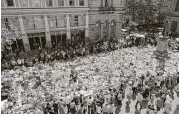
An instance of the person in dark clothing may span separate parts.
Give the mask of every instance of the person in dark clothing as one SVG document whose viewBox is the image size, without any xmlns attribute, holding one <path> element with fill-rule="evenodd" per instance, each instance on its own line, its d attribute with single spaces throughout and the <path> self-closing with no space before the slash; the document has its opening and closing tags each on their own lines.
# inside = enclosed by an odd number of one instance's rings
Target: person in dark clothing
<svg viewBox="0 0 179 115">
<path fill-rule="evenodd" d="M 143 97 L 146 99 L 149 95 L 149 91 L 151 91 L 147 88 L 146 88 L 143 94 Z"/>
<path fill-rule="evenodd" d="M 47 108 L 47 112 L 50 114 L 54 114 L 54 113 L 49 103 L 47 103 L 47 107 L 45 108 Z"/>
<path fill-rule="evenodd" d="M 83 97 L 81 93 L 79 99 L 81 106 L 82 106 L 83 101 Z"/>
<path fill-rule="evenodd" d="M 179 84 L 179 72 L 177 73 L 178 75 L 177 80 L 177 84 Z"/>
<path fill-rule="evenodd" d="M 58 114 L 58 105 L 59 104 L 55 103 L 55 100 L 53 104 L 54 113 L 57 114 Z"/>
<path fill-rule="evenodd" d="M 44 106 L 42 106 L 43 112 L 44 114 L 48 114 L 47 108 Z"/>
<path fill-rule="evenodd" d="M 160 88 L 161 86 L 162 88 L 165 83 L 165 81 L 163 79 L 160 84 Z"/>
</svg>

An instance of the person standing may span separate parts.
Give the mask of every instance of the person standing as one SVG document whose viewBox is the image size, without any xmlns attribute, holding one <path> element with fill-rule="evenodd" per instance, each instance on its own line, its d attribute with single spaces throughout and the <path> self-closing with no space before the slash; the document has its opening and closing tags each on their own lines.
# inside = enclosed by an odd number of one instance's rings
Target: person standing
<svg viewBox="0 0 179 115">
<path fill-rule="evenodd" d="M 142 106 L 141 103 L 143 99 L 143 97 L 141 93 L 139 92 L 137 95 L 137 101 L 135 107 L 137 108 L 139 103 L 141 109 Z"/>
<path fill-rule="evenodd" d="M 122 91 L 120 91 L 117 95 L 117 97 L 118 105 L 122 106 L 122 98 L 123 100 L 122 95 Z"/>
<path fill-rule="evenodd" d="M 73 99 L 70 104 L 70 110 L 71 114 L 75 114 L 76 113 L 75 102 Z"/>
<path fill-rule="evenodd" d="M 98 102 L 96 105 L 96 112 L 97 114 L 101 114 L 102 112 L 101 113 L 102 109 L 101 106 Z"/>
<path fill-rule="evenodd" d="M 109 114 L 114 114 L 114 108 L 115 108 L 113 103 L 111 102 L 110 102 L 108 110 Z"/>
<path fill-rule="evenodd" d="M 109 112 L 107 111 L 109 111 L 106 103 L 105 103 L 102 108 L 103 114 L 108 114 Z"/>
<path fill-rule="evenodd" d="M 90 95 L 87 101 L 89 114 L 90 113 L 91 115 L 91 112 L 93 101 L 94 100 Z"/>
<path fill-rule="evenodd" d="M 58 114 L 58 105 L 54 100 L 53 105 L 54 113 L 57 114 Z"/>
<path fill-rule="evenodd" d="M 127 102 L 128 106 L 130 104 L 133 92 L 132 93 L 132 88 L 130 87 L 128 92 L 127 93 L 127 100 L 128 98 Z"/>
<path fill-rule="evenodd" d="M 171 110 L 172 106 L 171 101 L 167 100 L 165 102 L 164 113 L 169 114 Z"/>
<path fill-rule="evenodd" d="M 164 101 L 160 98 L 158 99 L 157 99 L 156 103 L 157 111 L 161 111 L 159 110 L 164 107 L 163 102 Z"/>
<path fill-rule="evenodd" d="M 139 85 L 138 80 L 139 79 L 136 79 L 133 85 L 132 91 L 133 89 L 133 94 L 137 94 L 137 86 Z"/>
</svg>

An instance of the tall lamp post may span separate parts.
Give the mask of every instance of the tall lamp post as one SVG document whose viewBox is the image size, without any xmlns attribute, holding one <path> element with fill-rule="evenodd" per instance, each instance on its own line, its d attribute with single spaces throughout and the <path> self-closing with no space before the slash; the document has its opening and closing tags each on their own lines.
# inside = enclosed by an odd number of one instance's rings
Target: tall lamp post
<svg viewBox="0 0 179 115">
<path fill-rule="evenodd" d="M 164 26 L 163 32 L 161 34 L 160 33 L 158 37 L 156 51 L 154 51 L 154 53 L 155 57 L 158 62 L 158 66 L 156 71 L 161 75 L 163 75 L 165 70 L 165 62 L 167 58 L 169 58 L 168 54 L 168 50 L 166 49 L 168 49 L 169 33 L 169 24 L 168 20 L 166 20 Z"/>
</svg>

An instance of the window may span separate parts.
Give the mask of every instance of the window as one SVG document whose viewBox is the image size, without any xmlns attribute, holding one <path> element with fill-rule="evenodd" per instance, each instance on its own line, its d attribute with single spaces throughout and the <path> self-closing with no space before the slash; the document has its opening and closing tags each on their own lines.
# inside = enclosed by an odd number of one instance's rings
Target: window
<svg viewBox="0 0 179 115">
<path fill-rule="evenodd" d="M 9 23 L 8 18 L 4 18 L 4 22 L 5 28 L 9 29 L 7 28 L 9 28 Z"/>
<path fill-rule="evenodd" d="M 52 16 L 48 16 L 49 27 L 52 28 L 56 28 L 57 26 L 57 17 L 54 15 L 50 15 Z"/>
<path fill-rule="evenodd" d="M 105 0 L 105 7 L 108 7 L 108 0 Z"/>
<path fill-rule="evenodd" d="M 85 6 L 84 0 L 79 0 L 79 5 L 81 6 Z"/>
<path fill-rule="evenodd" d="M 53 0 L 46 0 L 46 3 L 47 7 L 53 7 Z"/>
<path fill-rule="evenodd" d="M 103 33 L 104 37 L 107 37 L 108 35 L 109 26 L 109 22 L 106 20 L 104 25 L 103 28 Z"/>
<path fill-rule="evenodd" d="M 23 17 L 24 21 L 23 20 L 26 30 L 34 30 L 35 28 L 33 17 L 34 16 L 26 16 L 28 17 Z"/>
<path fill-rule="evenodd" d="M 14 6 L 14 1 L 12 0 L 6 0 L 7 7 L 8 6 Z"/>
<path fill-rule="evenodd" d="M 78 26 L 79 24 L 79 22 L 78 19 L 79 21 L 78 17 L 79 19 L 78 15 L 70 15 L 70 23 L 71 27 Z"/>
<path fill-rule="evenodd" d="M 78 20 L 79 24 L 77 25 L 81 26 L 85 26 L 85 15 L 78 15 L 78 18 L 79 22 Z"/>
<path fill-rule="evenodd" d="M 21 0 L 19 1 L 21 5 L 21 7 L 28 7 L 28 1 L 26 0 Z"/>
<path fill-rule="evenodd" d="M 6 6 L 4 6 L 4 1 L 2 0 L 1 1 L 1 6 L 2 8 Z"/>
<path fill-rule="evenodd" d="M 69 0 L 69 6 L 75 6 L 75 0 Z"/>
<path fill-rule="evenodd" d="M 20 30 L 20 25 L 18 17 L 6 17 L 1 19 L 2 21 L 2 25 L 1 26 L 2 28 L 6 28 L 9 29 L 9 26 L 12 25 L 18 29 L 16 30 Z"/>
<path fill-rule="evenodd" d="M 44 29 L 45 28 L 44 17 L 42 16 L 34 16 L 34 19 L 35 29 Z"/>
<path fill-rule="evenodd" d="M 65 15 L 60 15 L 58 16 L 54 15 L 50 15 L 52 16 L 48 16 L 48 20 L 50 28 L 61 28 L 66 26 Z"/>
<path fill-rule="evenodd" d="M 78 26 L 78 15 L 75 15 L 75 26 Z"/>
<path fill-rule="evenodd" d="M 176 6 L 175 11 L 179 12 L 179 0 L 177 0 L 177 2 Z"/>
<path fill-rule="evenodd" d="M 115 37 L 116 29 L 116 21 L 114 19 L 111 23 L 111 36 L 114 37 Z"/>
<path fill-rule="evenodd" d="M 41 7 L 41 0 L 33 0 L 33 7 Z"/>
<path fill-rule="evenodd" d="M 57 27 L 59 28 L 66 27 L 66 20 L 65 22 L 66 18 L 65 20 L 65 15 L 61 15 L 57 16 Z"/>
<path fill-rule="evenodd" d="M 42 16 L 26 16 L 28 17 L 24 17 L 24 20 L 25 26 L 27 30 L 31 30 L 44 29 L 45 27 L 44 21 L 44 17 Z"/>
<path fill-rule="evenodd" d="M 58 6 L 64 6 L 64 0 L 58 0 Z"/>
</svg>

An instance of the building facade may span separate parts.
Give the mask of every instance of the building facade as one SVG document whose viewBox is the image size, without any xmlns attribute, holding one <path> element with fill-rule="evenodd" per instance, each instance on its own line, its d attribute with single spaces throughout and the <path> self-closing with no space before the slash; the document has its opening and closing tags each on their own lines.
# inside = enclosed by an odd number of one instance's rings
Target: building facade
<svg viewBox="0 0 179 115">
<path fill-rule="evenodd" d="M 121 21 L 122 16 L 120 14 L 125 0 L 1 0 L 1 28 L 8 28 L 12 23 L 22 34 L 22 39 L 14 41 L 11 47 L 13 53 L 17 49 L 25 51 L 31 51 L 35 50 L 39 48 L 50 47 L 55 47 L 61 45 L 65 46 L 67 42 L 84 42 L 88 40 L 96 38 L 100 39 L 106 38 L 112 36 L 116 38 L 120 37 Z"/>
<path fill-rule="evenodd" d="M 171 31 L 175 33 L 179 33 L 179 0 L 162 0 L 162 6 L 163 12 L 165 12 L 167 14 L 166 19 L 170 20 L 169 21 L 169 25 L 170 31 Z"/>
<path fill-rule="evenodd" d="M 89 32 L 90 40 L 99 39 L 107 40 L 111 38 L 120 38 L 121 33 L 123 13 L 123 9 L 125 5 L 125 1 L 127 0 L 89 0 L 89 8 L 90 6 L 89 15 Z"/>
</svg>

